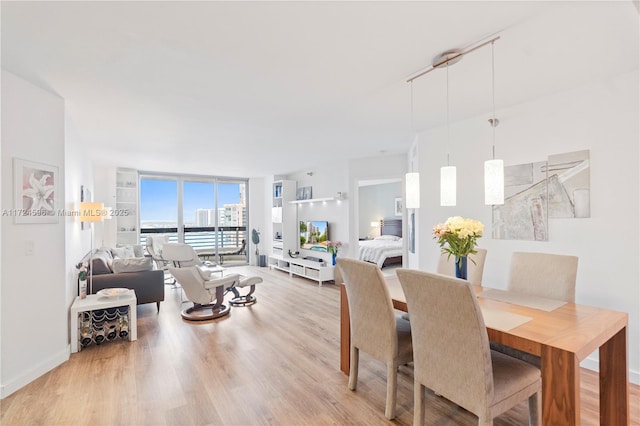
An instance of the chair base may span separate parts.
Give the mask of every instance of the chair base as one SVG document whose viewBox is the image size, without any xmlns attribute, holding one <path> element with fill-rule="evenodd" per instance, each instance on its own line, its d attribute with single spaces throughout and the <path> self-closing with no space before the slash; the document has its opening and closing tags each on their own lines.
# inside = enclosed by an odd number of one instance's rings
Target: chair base
<svg viewBox="0 0 640 426">
<path fill-rule="evenodd" d="M 229 300 L 229 304 L 234 307 L 249 306 L 257 302 L 257 301 L 256 297 L 249 294 L 249 295 L 235 297 Z"/>
<path fill-rule="evenodd" d="M 231 306 L 240 307 L 245 306 L 249 306 L 256 303 L 257 299 L 253 294 L 255 291 L 255 283 L 262 282 L 262 278 L 252 277 L 242 281 L 238 287 L 234 286 L 227 290 L 232 292 L 234 296 L 229 302 Z M 241 295 L 238 288 L 249 286 L 249 290 L 245 295 Z M 253 284 L 249 283 L 253 282 Z"/>
<path fill-rule="evenodd" d="M 207 304 L 205 305 L 193 303 L 195 304 L 191 307 L 185 309 L 180 313 L 183 319 L 191 321 L 204 321 L 218 318 L 230 314 L 230 307 L 222 304 Z"/>
</svg>

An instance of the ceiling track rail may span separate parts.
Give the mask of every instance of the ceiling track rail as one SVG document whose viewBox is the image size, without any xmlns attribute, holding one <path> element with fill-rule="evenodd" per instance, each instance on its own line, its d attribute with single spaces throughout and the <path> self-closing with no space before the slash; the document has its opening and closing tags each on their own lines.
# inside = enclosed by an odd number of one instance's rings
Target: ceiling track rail
<svg viewBox="0 0 640 426">
<path fill-rule="evenodd" d="M 445 52 L 441 55 L 444 59 L 437 61 L 428 68 L 423 70 L 419 71 L 407 78 L 406 82 L 409 83 L 418 78 L 423 76 L 437 68 L 451 65 L 459 61 L 463 56 L 472 52 L 482 47 L 495 42 L 500 39 L 500 35 L 472 47 L 467 50 L 451 53 L 455 51 L 449 51 Z"/>
</svg>

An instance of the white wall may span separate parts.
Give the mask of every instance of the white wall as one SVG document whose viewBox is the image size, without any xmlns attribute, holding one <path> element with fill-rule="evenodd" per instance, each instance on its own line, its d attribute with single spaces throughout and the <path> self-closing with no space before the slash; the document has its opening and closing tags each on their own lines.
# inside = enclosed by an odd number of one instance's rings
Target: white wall
<svg viewBox="0 0 640 426">
<path fill-rule="evenodd" d="M 298 221 L 309 221 L 316 220 L 329 222 L 329 236 L 332 241 L 340 241 L 343 245 L 339 252 L 341 256 L 349 250 L 349 207 L 353 204 L 352 194 L 348 193 L 347 180 L 347 160 L 337 159 L 329 164 L 320 164 L 314 170 L 288 175 L 287 179 L 296 181 L 298 188 L 312 186 L 312 198 L 322 198 L 337 197 L 338 192 L 342 192 L 345 198 L 341 200 L 313 203 L 308 203 L 299 204 L 297 213 Z M 301 250 L 301 256 L 309 256 L 322 257 L 326 260 L 330 260 L 330 254 Z"/>
<path fill-rule="evenodd" d="M 446 128 L 438 128 L 420 135 L 419 158 L 421 177 L 421 198 L 419 244 L 419 268 L 426 270 L 435 270 L 439 249 L 431 234 L 432 226 L 454 215 L 476 218 L 485 224 L 485 235 L 478 244 L 488 250 L 483 282 L 492 287 L 505 288 L 510 257 L 513 251 L 527 251 L 577 255 L 579 259 L 576 294 L 576 303 L 598 306 L 629 313 L 629 363 L 632 382 L 640 383 L 640 349 L 639 234 L 639 128 L 638 75 L 636 71 L 505 109 L 495 112 L 501 123 L 496 130 L 496 155 L 510 165 L 546 160 L 548 155 L 589 149 L 591 164 L 591 219 L 549 219 L 549 242 L 493 240 L 491 236 L 491 209 L 483 203 L 483 162 L 491 156 L 491 129 L 486 120 L 487 115 L 451 124 L 451 161 L 458 169 L 457 207 L 439 207 L 439 169 L 445 154 Z M 593 353 L 583 365 L 597 369 L 597 353 Z"/>
<path fill-rule="evenodd" d="M 15 224 L 12 217 L 2 216 L 2 252 L 1 267 L 2 295 L 0 312 L 2 363 L 0 379 L 1 384 L 0 397 L 6 396 L 68 359 L 69 355 L 66 288 L 65 235 L 65 219 L 61 218 L 57 224 Z M 13 209 L 13 196 L 12 159 L 16 157 L 56 166 L 59 170 L 57 198 L 65 200 L 64 115 L 64 101 L 56 95 L 39 88 L 3 70 L 1 98 L 2 102 L 2 209 Z M 33 255 L 27 257 L 25 247 L 28 241 L 33 242 Z"/>
<path fill-rule="evenodd" d="M 379 225 L 373 229 L 369 224 L 373 221 L 378 222 L 383 219 L 400 219 L 395 216 L 395 198 L 403 198 L 403 185 L 401 180 L 397 182 L 362 186 L 358 190 L 359 208 L 358 233 L 360 237 L 373 237 L 381 235 Z"/>
<path fill-rule="evenodd" d="M 70 211 L 78 209 L 81 198 L 80 196 L 81 186 L 85 186 L 95 195 L 91 163 L 88 158 L 84 142 L 78 132 L 73 118 L 66 114 L 65 121 L 65 208 Z M 78 217 L 65 217 L 66 226 L 65 233 L 65 256 L 67 260 L 65 264 L 66 272 L 66 306 L 70 307 L 78 293 L 77 282 L 77 270 L 74 266 L 90 251 L 91 243 L 91 228 L 82 230 Z"/>
</svg>

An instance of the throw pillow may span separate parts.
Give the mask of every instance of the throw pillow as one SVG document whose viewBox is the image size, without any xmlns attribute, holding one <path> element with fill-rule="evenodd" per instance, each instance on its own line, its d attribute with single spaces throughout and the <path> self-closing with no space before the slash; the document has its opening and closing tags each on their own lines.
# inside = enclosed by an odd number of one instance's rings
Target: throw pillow
<svg viewBox="0 0 640 426">
<path fill-rule="evenodd" d="M 133 256 L 130 257 L 144 257 L 144 249 L 142 245 L 136 244 L 132 245 L 128 244 L 119 244 L 115 247 L 118 249 L 123 248 L 131 249 L 133 252 Z"/>
<path fill-rule="evenodd" d="M 152 259 L 143 257 L 139 258 L 132 258 L 134 257 L 125 259 L 121 258 L 117 258 L 113 260 L 113 272 L 116 273 L 138 272 L 145 271 L 153 270 Z"/>
<path fill-rule="evenodd" d="M 133 248 L 129 246 L 127 246 L 123 247 L 111 248 L 111 252 L 114 258 L 122 258 L 120 259 L 134 258 L 135 254 Z"/>
</svg>

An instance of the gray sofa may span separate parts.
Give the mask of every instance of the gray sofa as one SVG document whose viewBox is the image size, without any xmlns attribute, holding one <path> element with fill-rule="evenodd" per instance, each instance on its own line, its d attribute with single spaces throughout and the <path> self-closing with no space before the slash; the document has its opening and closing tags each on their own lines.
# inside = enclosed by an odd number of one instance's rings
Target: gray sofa
<svg viewBox="0 0 640 426">
<path fill-rule="evenodd" d="M 92 257 L 91 266 L 93 277 L 92 289 L 86 289 L 94 294 L 105 288 L 129 288 L 135 291 L 138 305 L 155 302 L 159 313 L 160 307 L 160 302 L 164 300 L 164 271 L 153 269 L 151 258 L 141 256 L 127 257 L 129 253 L 123 253 L 120 248 L 113 249 L 102 248 L 95 251 Z"/>
</svg>

